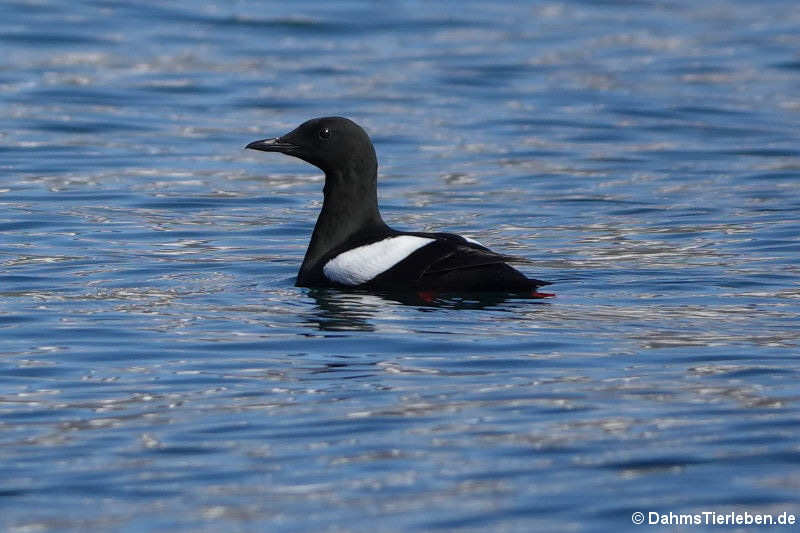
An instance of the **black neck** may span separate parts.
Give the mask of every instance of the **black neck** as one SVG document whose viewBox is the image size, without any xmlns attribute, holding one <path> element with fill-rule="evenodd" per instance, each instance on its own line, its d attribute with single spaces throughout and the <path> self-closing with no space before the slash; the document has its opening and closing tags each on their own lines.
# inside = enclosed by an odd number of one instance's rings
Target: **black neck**
<svg viewBox="0 0 800 533">
<path fill-rule="evenodd" d="M 377 167 L 368 172 L 369 178 L 365 179 L 364 175 L 355 176 L 353 171 L 341 172 L 326 172 L 323 206 L 317 221 L 299 274 L 300 278 L 313 269 L 324 256 L 336 248 L 342 245 L 358 233 L 379 231 L 386 227 L 378 211 L 377 194 Z"/>
</svg>

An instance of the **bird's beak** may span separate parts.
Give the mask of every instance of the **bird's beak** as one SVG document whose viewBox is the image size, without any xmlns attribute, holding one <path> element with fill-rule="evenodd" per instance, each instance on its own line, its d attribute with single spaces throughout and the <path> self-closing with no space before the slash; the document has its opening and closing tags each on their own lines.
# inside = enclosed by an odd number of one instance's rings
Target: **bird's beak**
<svg viewBox="0 0 800 533">
<path fill-rule="evenodd" d="M 279 137 L 277 138 L 273 138 L 254 141 L 245 146 L 246 149 L 251 149 L 270 152 L 277 152 L 286 153 L 295 148 L 295 145 L 285 142 Z"/>
</svg>

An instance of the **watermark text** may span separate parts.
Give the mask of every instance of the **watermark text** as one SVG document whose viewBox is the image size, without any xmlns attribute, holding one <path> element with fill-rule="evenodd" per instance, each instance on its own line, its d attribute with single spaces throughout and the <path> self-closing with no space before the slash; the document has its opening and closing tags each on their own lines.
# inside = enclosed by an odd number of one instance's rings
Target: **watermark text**
<svg viewBox="0 0 800 533">
<path fill-rule="evenodd" d="M 799 523 L 798 516 L 789 512 L 783 512 L 775 514 L 753 513 L 746 511 L 734 511 L 721 513 L 713 511 L 703 511 L 692 513 L 680 513 L 651 511 L 643 512 L 638 511 L 631 514 L 631 519 L 634 524 L 655 525 L 664 526 L 689 525 L 706 526 L 710 525 L 715 526 L 770 525 L 795 525 Z"/>
</svg>

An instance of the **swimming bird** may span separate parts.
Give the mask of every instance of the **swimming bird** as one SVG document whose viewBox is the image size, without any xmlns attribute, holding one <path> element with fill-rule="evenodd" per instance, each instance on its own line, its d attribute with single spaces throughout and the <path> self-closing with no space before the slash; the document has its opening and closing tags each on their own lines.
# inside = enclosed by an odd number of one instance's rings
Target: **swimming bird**
<svg viewBox="0 0 800 533">
<path fill-rule="evenodd" d="M 506 292 L 537 298 L 553 295 L 538 292 L 537 288 L 550 283 L 529 278 L 507 263 L 522 259 L 494 252 L 476 241 L 456 234 L 399 231 L 387 226 L 379 213 L 377 197 L 377 159 L 375 149 L 367 133 L 353 121 L 342 117 L 324 117 L 309 120 L 283 136 L 251 142 L 244 148 L 286 154 L 310 163 L 324 172 L 323 204 L 297 277 L 296 285 L 302 287 L 326 287 L 353 288 L 380 291 L 410 291 L 435 293 Z"/>
</svg>

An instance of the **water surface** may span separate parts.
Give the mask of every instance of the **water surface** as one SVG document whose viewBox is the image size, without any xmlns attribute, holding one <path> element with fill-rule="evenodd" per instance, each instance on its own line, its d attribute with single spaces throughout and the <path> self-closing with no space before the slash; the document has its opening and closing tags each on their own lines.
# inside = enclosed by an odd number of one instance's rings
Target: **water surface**
<svg viewBox="0 0 800 533">
<path fill-rule="evenodd" d="M 798 513 L 800 226 L 800 12 L 791 1 L 492 3 L 361 2 L 292 4 L 176 2 L 49 1 L 0 4 L 0 527 L 9 531 L 614 531 L 647 528 L 630 522 L 633 511 Z M 351 116 L 372 134 L 380 158 L 380 201 L 385 219 L 400 229 L 460 232 L 504 252 L 528 257 L 527 273 L 553 282 L 557 298 L 545 301 L 451 298 L 428 305 L 375 295 L 294 288 L 293 283 L 321 202 L 322 175 L 315 169 L 291 158 L 242 150 L 250 140 L 284 133 L 309 117 L 335 114 Z"/>
</svg>

